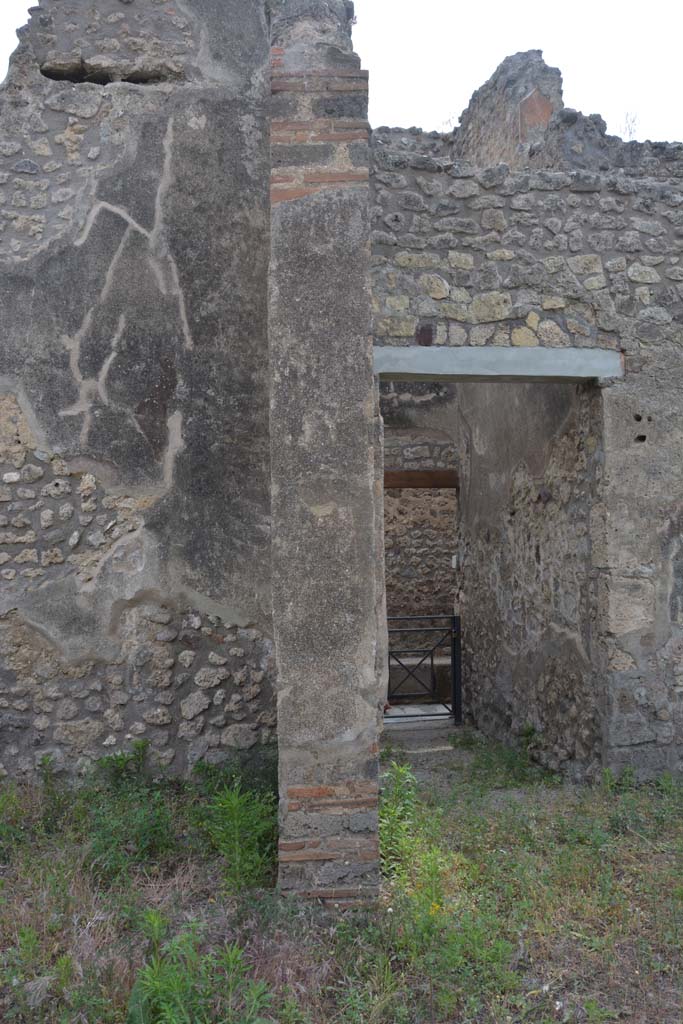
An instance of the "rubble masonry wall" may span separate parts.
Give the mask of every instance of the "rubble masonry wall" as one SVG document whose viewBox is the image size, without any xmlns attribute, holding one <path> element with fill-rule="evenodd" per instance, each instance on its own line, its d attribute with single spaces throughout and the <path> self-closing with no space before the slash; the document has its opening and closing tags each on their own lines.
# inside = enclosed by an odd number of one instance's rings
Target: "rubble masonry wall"
<svg viewBox="0 0 683 1024">
<path fill-rule="evenodd" d="M 269 214 L 268 30 L 262 5 L 202 0 L 89 4 L 44 0 L 33 11 L 0 93 L 0 677 L 0 760 L 3 773 L 27 775 L 49 754 L 56 769 L 77 774 L 105 754 L 128 749 L 134 740 L 149 740 L 153 764 L 182 774 L 200 759 L 214 762 L 260 750 L 275 739 L 274 661 L 270 593 L 270 487 L 266 324 Z"/>
<path fill-rule="evenodd" d="M 657 177 L 646 176 L 652 146 L 639 165 L 611 169 L 511 170 L 504 163 L 485 169 L 457 158 L 453 137 L 384 128 L 373 134 L 373 288 L 375 345 L 597 347 L 623 353 L 625 378 L 599 390 L 587 421 L 574 424 L 557 454 L 547 453 L 552 472 L 572 484 L 577 502 L 585 501 L 582 516 L 589 523 L 590 542 L 586 547 L 570 533 L 557 538 L 558 553 L 573 548 L 595 595 L 580 632 L 592 629 L 592 678 L 598 680 L 589 703 L 580 696 L 591 684 L 587 676 L 577 691 L 582 707 L 596 707 L 602 762 L 618 769 L 630 764 L 643 776 L 680 767 L 682 748 L 681 628 L 678 597 L 681 467 L 675 451 L 683 426 L 680 404 L 683 297 L 683 194 L 676 176 L 662 181 L 663 157 L 655 166 Z M 469 428 L 474 455 L 490 457 L 503 427 L 491 423 L 489 399 L 478 412 L 470 401 Z M 529 474 L 530 454 L 517 453 L 520 481 L 490 476 L 491 496 L 518 503 L 516 487 L 543 484 L 545 469 Z M 463 605 L 484 607 L 484 550 L 479 550 L 474 574 L 462 575 Z M 523 604 L 530 610 L 542 597 L 529 586 L 527 552 L 520 548 L 517 565 Z M 516 618 L 491 581 L 487 605 L 511 627 Z M 410 425 L 449 426 L 423 400 Z M 491 721 L 513 702 L 501 684 L 489 703 Z M 496 396 L 511 409 L 506 431 L 517 435 L 520 422 L 508 389 Z M 464 488 L 461 493 L 462 524 L 477 519 Z M 484 628 L 493 641 L 493 620 L 468 621 L 464 628 Z M 580 437 L 596 446 L 586 470 Z M 487 657 L 505 659 L 508 652 L 498 643 Z M 536 445 L 547 443 L 541 416 Z M 572 514 L 557 529 L 575 530 Z M 531 636 L 532 615 L 518 626 Z M 495 535 L 502 541 L 506 525 L 501 517 Z M 572 465 L 565 464 L 572 448 L 578 454 Z M 558 735 L 549 745 L 566 750 Z M 473 552 L 480 541 L 470 536 Z M 596 487 L 587 486 L 594 471 Z"/>
</svg>

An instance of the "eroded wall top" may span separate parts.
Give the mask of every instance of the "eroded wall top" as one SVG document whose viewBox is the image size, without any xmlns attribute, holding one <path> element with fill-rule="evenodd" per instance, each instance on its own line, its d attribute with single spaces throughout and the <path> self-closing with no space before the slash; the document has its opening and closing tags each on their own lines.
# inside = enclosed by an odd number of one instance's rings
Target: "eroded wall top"
<svg viewBox="0 0 683 1024">
<path fill-rule="evenodd" d="M 551 115 L 563 107 L 562 92 L 562 79 L 559 70 L 546 66 L 539 49 L 508 56 L 498 68 L 490 80 L 475 92 L 468 107 L 461 116 L 460 126 L 454 135 L 453 156 L 485 166 L 502 162 L 516 164 L 528 153 L 533 144 L 541 141 Z"/>
<path fill-rule="evenodd" d="M 360 60 L 354 52 L 351 36 L 351 28 L 354 18 L 354 4 L 349 0 L 271 0 L 271 40 L 277 54 L 286 56 L 286 70 L 291 71 L 309 71 L 338 68 L 360 68 Z M 282 66 L 284 62 L 278 61 L 275 66 Z"/>
<path fill-rule="evenodd" d="M 585 115 L 564 105 L 560 70 L 547 66 L 539 49 L 508 56 L 484 85 L 475 92 L 457 127 L 448 133 L 427 133 L 394 129 L 394 136 L 403 135 L 403 144 L 424 155 L 439 156 L 481 168 L 504 163 L 514 170 L 529 168 L 556 170 L 589 170 L 602 173 L 613 171 L 629 176 L 673 180 L 683 178 L 683 142 L 627 142 L 607 134 L 605 122 L 599 114 Z"/>
<path fill-rule="evenodd" d="M 94 82 L 102 84 L 124 80 L 144 84 L 153 81 L 200 77 L 201 35 L 187 14 L 178 14 L 178 5 L 163 3 L 151 6 L 122 0 L 105 0 L 95 5 L 56 0 L 43 0 L 39 10 L 34 10 L 30 25 L 19 33 L 32 48 L 44 76 L 57 80 Z"/>
</svg>

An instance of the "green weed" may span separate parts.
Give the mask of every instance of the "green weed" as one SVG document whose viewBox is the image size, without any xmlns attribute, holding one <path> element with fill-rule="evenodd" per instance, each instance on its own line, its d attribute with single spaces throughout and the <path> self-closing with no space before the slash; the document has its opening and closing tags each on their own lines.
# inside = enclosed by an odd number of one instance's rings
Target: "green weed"
<svg viewBox="0 0 683 1024">
<path fill-rule="evenodd" d="M 595 1000 L 589 998 L 584 1005 L 584 1010 L 588 1024 L 607 1024 L 607 1022 L 619 1020 L 621 1014 L 613 1010 L 608 1010 L 601 1008 Z"/>
<path fill-rule="evenodd" d="M 125 791 L 120 794 L 100 799 L 92 808 L 89 824 L 91 835 L 85 859 L 86 864 L 97 878 L 108 883 L 126 875 L 133 866 L 157 867 L 170 858 L 177 846 L 172 813 L 164 795 L 157 790 L 135 795 Z"/>
<path fill-rule="evenodd" d="M 133 742 L 131 752 L 122 752 L 99 759 L 95 769 L 95 778 L 114 790 L 129 787 L 136 788 L 147 785 L 149 781 L 148 759 L 149 741 L 145 740 L 138 740 Z"/>
<path fill-rule="evenodd" d="M 139 972 L 129 1003 L 127 1024 L 246 1024 L 268 1024 L 263 1015 L 271 1004 L 272 997 L 265 984 L 252 978 L 242 950 L 235 944 L 228 944 L 218 953 L 202 953 L 196 930 L 187 930 L 165 943 Z"/>
<path fill-rule="evenodd" d="M 380 813 L 384 883 L 379 905 L 334 918 L 316 906 L 253 889 L 247 899 L 217 898 L 217 875 L 223 870 L 228 894 L 272 879 L 276 809 L 271 777 L 264 771 L 253 794 L 249 772 L 241 763 L 202 770 L 188 783 L 154 781 L 140 756 L 105 761 L 78 791 L 67 788 L 48 764 L 38 787 L 0 784 L 0 1020 L 9 1024 L 136 1024 L 320 1024 L 548 1024 L 556 1020 L 602 1024 L 618 1019 L 613 1007 L 630 1006 L 634 1019 L 650 1022 L 683 1019 L 683 887 L 679 878 L 683 845 L 683 785 L 670 775 L 646 787 L 607 775 L 596 788 L 554 787 L 555 779 L 532 764 L 526 751 L 508 751 L 475 737 L 464 741 L 472 755 L 440 786 L 419 783 L 408 765 L 391 763 L 385 773 Z"/>
<path fill-rule="evenodd" d="M 262 793 L 267 793 L 277 796 L 278 790 L 278 764 L 276 752 L 266 749 L 259 751 L 258 756 L 235 757 L 217 765 L 210 764 L 202 761 L 197 762 L 193 770 L 193 779 L 203 796 L 213 796 L 227 787 L 233 787 L 238 784 L 241 788 Z"/>
<path fill-rule="evenodd" d="M 0 789 L 0 863 L 7 863 L 11 853 L 19 847 L 26 839 L 28 835 L 26 818 L 18 789 L 14 784 L 10 783 Z"/>
<path fill-rule="evenodd" d="M 414 836 L 417 795 L 417 784 L 410 766 L 392 762 L 384 777 L 384 785 L 380 807 L 379 821 L 380 848 L 382 868 L 385 875 L 389 876 L 397 872 L 409 857 Z"/>
<path fill-rule="evenodd" d="M 224 860 L 224 875 L 227 891 L 236 894 L 243 889 L 265 884 L 274 867 L 277 829 L 277 804 L 274 796 L 269 793 L 258 793 L 243 789 L 238 782 L 219 791 L 208 804 L 202 814 L 202 826 Z"/>
<path fill-rule="evenodd" d="M 71 795 L 68 789 L 59 782 L 54 768 L 53 759 L 49 754 L 40 759 L 38 767 L 38 772 L 42 787 L 42 808 L 41 827 L 48 833 L 56 832 L 61 828 L 69 812 L 71 804 Z"/>
</svg>

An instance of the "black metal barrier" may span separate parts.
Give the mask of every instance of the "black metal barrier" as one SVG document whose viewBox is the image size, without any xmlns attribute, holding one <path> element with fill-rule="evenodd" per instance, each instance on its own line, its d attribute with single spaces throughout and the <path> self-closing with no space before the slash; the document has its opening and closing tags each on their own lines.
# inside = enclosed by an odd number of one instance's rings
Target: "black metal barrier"
<svg viewBox="0 0 683 1024">
<path fill-rule="evenodd" d="M 462 724 L 462 688 L 461 621 L 459 616 L 435 615 L 429 616 L 393 616 L 388 618 L 389 648 L 389 686 L 388 701 L 390 705 L 434 705 L 435 711 L 401 715 L 399 719 L 452 718 L 456 725 Z M 435 662 L 438 652 L 447 652 L 450 660 L 449 696 L 445 698 L 440 694 Z M 403 689 L 409 681 L 416 685 L 417 689 Z"/>
</svg>

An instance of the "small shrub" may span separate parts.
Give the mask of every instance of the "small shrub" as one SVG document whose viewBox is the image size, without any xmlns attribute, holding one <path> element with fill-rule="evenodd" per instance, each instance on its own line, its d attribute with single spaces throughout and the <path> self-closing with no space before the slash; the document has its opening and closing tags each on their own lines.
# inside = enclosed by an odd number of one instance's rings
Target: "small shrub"
<svg viewBox="0 0 683 1024">
<path fill-rule="evenodd" d="M 102 794 L 91 811 L 90 822 L 91 836 L 85 861 L 96 877 L 104 881 L 112 881 L 126 874 L 132 865 L 156 865 L 165 860 L 175 847 L 176 843 L 172 814 L 162 794 L 157 791 L 148 791 L 143 794 L 135 793 L 124 793 L 114 796 Z"/>
<path fill-rule="evenodd" d="M 634 770 L 631 766 L 626 766 L 618 776 L 609 768 L 604 769 L 602 776 L 602 785 L 604 790 L 608 793 L 628 792 L 637 788 L 637 781 Z"/>
<path fill-rule="evenodd" d="M 277 830 L 277 806 L 275 796 L 270 793 L 260 793 L 242 789 L 238 782 L 224 788 L 214 796 L 203 812 L 202 826 L 225 861 L 224 875 L 227 889 L 230 893 L 236 893 L 243 889 L 258 886 L 266 881 L 274 866 Z"/>
<path fill-rule="evenodd" d="M 95 771 L 95 777 L 105 783 L 109 788 L 116 789 L 143 786 L 148 783 L 148 773 L 147 760 L 149 745 L 149 740 L 138 740 L 133 743 L 131 752 L 121 752 L 99 759 Z"/>
<path fill-rule="evenodd" d="M 196 930 L 188 930 L 166 943 L 139 972 L 129 1003 L 127 1024 L 216 1024 L 267 1024 L 261 1015 L 273 1001 L 265 984 L 250 977 L 242 950 L 236 944 L 226 945 L 220 953 L 201 953 Z"/>
<path fill-rule="evenodd" d="M 410 766 L 392 762 L 386 774 L 379 815 L 380 854 L 383 872 L 387 875 L 395 874 L 406 861 L 414 834 L 417 797 L 417 783 Z"/>
</svg>

